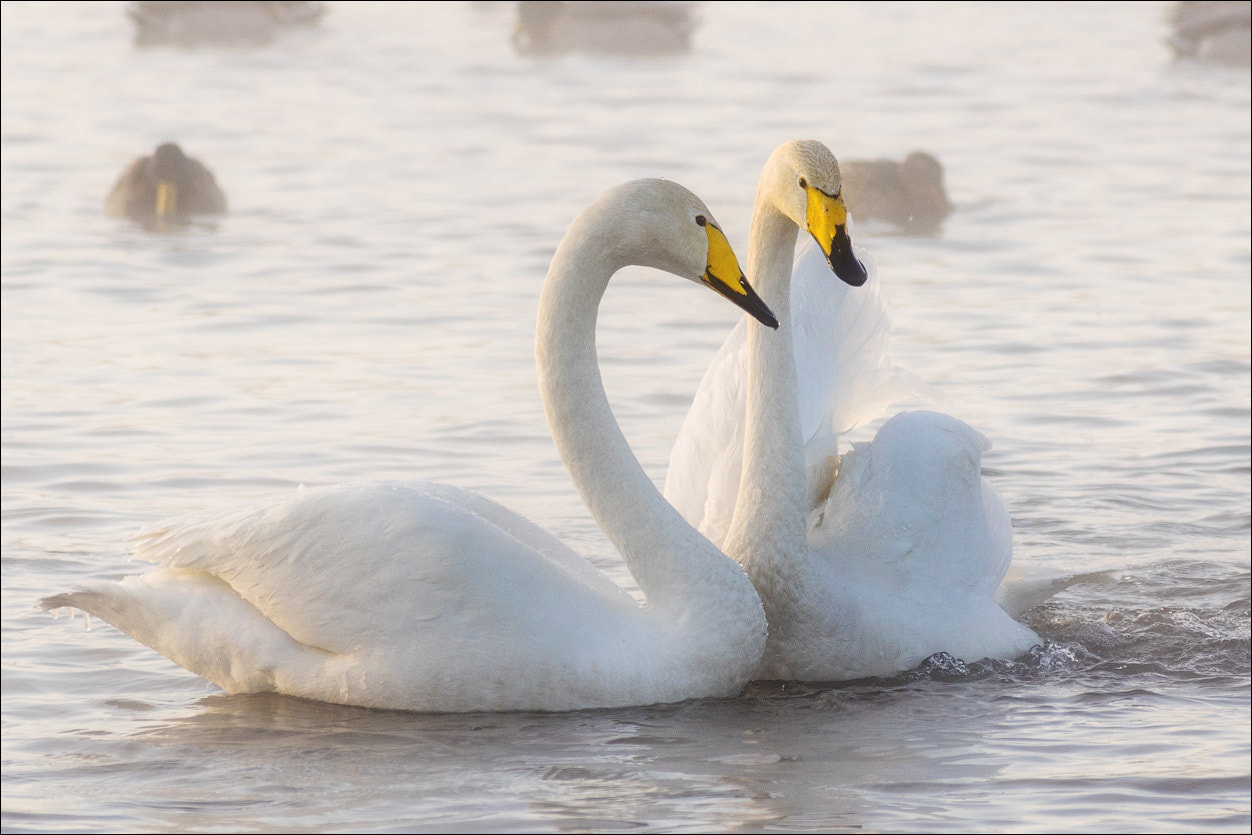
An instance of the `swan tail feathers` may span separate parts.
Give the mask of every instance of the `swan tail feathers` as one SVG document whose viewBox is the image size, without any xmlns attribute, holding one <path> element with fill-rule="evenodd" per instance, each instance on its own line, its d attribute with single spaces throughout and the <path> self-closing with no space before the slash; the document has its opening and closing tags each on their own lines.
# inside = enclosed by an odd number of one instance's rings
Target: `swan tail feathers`
<svg viewBox="0 0 1252 835">
<path fill-rule="evenodd" d="M 1035 568 L 1031 569 L 1014 566 L 1006 575 L 994 594 L 995 601 L 1013 618 L 1018 618 L 1041 605 L 1057 594 L 1075 585 L 1086 583 L 1096 583 L 1110 578 L 1109 572 L 1104 571 L 1066 574 Z"/>
<path fill-rule="evenodd" d="M 289 686 L 279 687 L 287 671 L 321 670 L 332 653 L 297 642 L 221 581 L 201 572 L 182 570 L 160 570 L 147 575 L 127 577 L 120 581 L 95 584 L 81 590 L 49 596 L 38 604 L 44 612 L 70 606 L 100 619 L 230 693 L 293 692 Z"/>
</svg>

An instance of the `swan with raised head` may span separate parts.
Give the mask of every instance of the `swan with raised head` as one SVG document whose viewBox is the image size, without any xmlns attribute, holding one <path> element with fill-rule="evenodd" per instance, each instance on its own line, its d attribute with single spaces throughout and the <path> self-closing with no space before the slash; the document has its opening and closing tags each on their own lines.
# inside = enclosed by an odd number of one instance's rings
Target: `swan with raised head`
<svg viewBox="0 0 1252 835">
<path fill-rule="evenodd" d="M 778 323 L 744 278 L 731 247 L 704 204 L 685 188 L 664 180 L 639 180 L 611 189 L 576 218 L 554 256 L 540 299 L 536 355 L 543 401 L 559 452 L 587 506 L 623 557 L 647 600 L 642 604 L 546 531 L 486 498 L 454 487 L 427 483 L 351 484 L 297 492 L 210 516 L 175 520 L 141 534 L 135 552 L 160 564 L 150 573 L 44 599 L 42 608 L 77 607 L 104 620 L 231 693 L 273 691 L 327 702 L 418 711 L 559 710 L 644 704 L 736 695 L 759 663 L 767 626 L 759 599 L 743 569 L 684 521 L 654 487 L 632 453 L 610 410 L 600 377 L 595 346 L 596 311 L 611 276 L 626 265 L 652 266 L 707 285 L 771 327 Z"/>
<path fill-rule="evenodd" d="M 850 418 L 856 399 L 889 401 L 903 379 L 872 355 L 872 339 L 841 343 L 840 322 L 865 317 L 869 334 L 877 333 L 873 304 L 841 309 L 856 293 L 833 280 L 830 269 L 854 287 L 867 281 L 867 272 L 852 252 L 844 224 L 840 170 L 834 157 L 822 143 L 801 140 L 780 146 L 769 159 L 760 180 L 749 239 L 748 273 L 778 317 L 781 333 L 766 341 L 749 331 L 729 338 L 705 377 L 672 455 L 666 494 L 684 514 L 745 567 L 761 597 L 769 623 L 769 638 L 757 679 L 840 680 L 902 672 L 940 650 L 971 660 L 1017 656 L 1039 642 L 1037 635 L 1011 618 L 993 599 L 1011 554 L 1011 523 L 1001 501 L 979 471 L 986 439 L 958 419 L 932 412 L 910 412 L 887 421 L 873 441 L 837 457 L 837 424 Z M 831 227 L 814 228 L 814 206 L 825 202 L 845 252 L 832 261 Z M 806 229 L 817 244 L 794 257 L 799 229 Z M 860 361 L 863 374 L 837 366 Z M 793 291 L 804 303 L 792 308 Z"/>
</svg>

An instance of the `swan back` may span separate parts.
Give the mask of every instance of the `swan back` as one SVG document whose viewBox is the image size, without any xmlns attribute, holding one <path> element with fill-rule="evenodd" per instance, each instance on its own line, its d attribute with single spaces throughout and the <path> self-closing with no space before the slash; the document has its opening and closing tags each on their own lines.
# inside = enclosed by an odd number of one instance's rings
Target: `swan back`
<svg viewBox="0 0 1252 835">
<path fill-rule="evenodd" d="M 940 650 L 969 660 L 1016 657 L 1038 643 L 1038 636 L 1005 613 L 992 597 L 1011 556 L 1012 523 L 996 492 L 980 476 L 979 465 L 986 438 L 950 415 L 914 411 L 891 418 L 871 443 L 857 444 L 845 456 L 828 498 L 809 516 L 812 573 L 806 584 L 785 586 L 796 601 L 778 621 L 770 610 L 770 641 L 758 677 L 834 680 L 889 675 L 914 666 Z"/>
<path fill-rule="evenodd" d="M 926 624 L 930 634 L 919 634 L 923 655 L 942 649 L 973 660 L 1002 652 L 1001 639 L 1019 653 L 1036 641 L 1030 631 L 1011 621 L 991 599 L 1011 560 L 1012 526 L 1008 512 L 994 488 L 981 475 L 981 455 L 991 446 L 986 437 L 959 419 L 937 412 L 917 411 L 898 414 L 884 424 L 871 443 L 857 444 L 843 456 L 842 467 L 827 500 L 810 515 L 810 545 L 832 572 L 831 588 L 884 590 L 898 600 L 879 606 L 883 613 L 919 605 L 927 610 L 914 616 L 919 625 Z M 996 628 L 974 629 L 980 607 L 996 622 Z M 869 594 L 848 593 L 848 608 L 868 606 Z M 945 624 L 952 624 L 954 635 L 966 624 L 960 640 L 944 633 Z"/>
</svg>

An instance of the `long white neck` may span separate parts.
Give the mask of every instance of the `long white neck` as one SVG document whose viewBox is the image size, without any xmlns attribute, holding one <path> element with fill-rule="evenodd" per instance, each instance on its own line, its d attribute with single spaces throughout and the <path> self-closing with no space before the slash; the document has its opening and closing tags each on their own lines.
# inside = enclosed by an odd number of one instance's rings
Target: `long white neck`
<svg viewBox="0 0 1252 835">
<path fill-rule="evenodd" d="M 732 521 L 723 545 L 727 553 L 743 565 L 760 593 L 773 629 L 777 607 L 795 605 L 796 592 L 807 587 L 813 568 L 806 537 L 805 474 L 790 307 L 791 274 L 798 227 L 767 198 L 766 182 L 763 178 L 754 210 L 749 242 L 748 275 L 781 324 L 774 334 L 759 328 L 750 329 L 747 341 L 748 360 L 746 394 L 745 446 L 738 496 Z"/>
<path fill-rule="evenodd" d="M 739 654 L 751 654 L 753 644 L 764 646 L 765 620 L 756 593 L 745 573 L 683 519 L 662 496 L 637 461 L 611 412 L 598 367 L 594 335 L 598 307 L 611 275 L 627 264 L 638 263 L 620 243 L 621 224 L 585 212 L 574 224 L 555 255 L 541 297 L 538 321 L 537 360 L 541 393 L 557 448 L 584 502 L 623 557 L 654 612 L 686 621 L 691 614 L 713 640 L 733 645 Z M 735 662 L 756 664 L 756 659 L 744 659 Z"/>
</svg>

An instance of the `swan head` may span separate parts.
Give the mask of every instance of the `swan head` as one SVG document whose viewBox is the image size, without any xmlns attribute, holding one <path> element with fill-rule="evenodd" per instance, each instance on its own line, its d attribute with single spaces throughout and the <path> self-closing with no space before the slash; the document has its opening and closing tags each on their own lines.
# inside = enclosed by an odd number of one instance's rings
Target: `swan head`
<svg viewBox="0 0 1252 835">
<path fill-rule="evenodd" d="M 762 178 L 760 192 L 799 228 L 807 231 L 820 247 L 831 268 L 840 279 L 852 286 L 862 286 L 867 279 L 867 271 L 854 254 L 847 228 L 848 213 L 842 194 L 842 180 L 838 163 L 832 152 L 823 143 L 812 140 L 799 140 L 786 143 L 775 150 L 766 165 Z"/>
<path fill-rule="evenodd" d="M 702 284 L 730 301 L 766 326 L 776 329 L 780 323 L 749 283 L 726 236 L 703 201 L 683 186 L 664 179 L 642 179 L 623 184 L 607 192 L 601 199 L 602 205 L 610 209 L 622 241 L 630 241 L 631 251 L 622 254 L 625 262 L 660 269 Z"/>
</svg>

